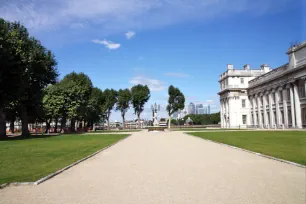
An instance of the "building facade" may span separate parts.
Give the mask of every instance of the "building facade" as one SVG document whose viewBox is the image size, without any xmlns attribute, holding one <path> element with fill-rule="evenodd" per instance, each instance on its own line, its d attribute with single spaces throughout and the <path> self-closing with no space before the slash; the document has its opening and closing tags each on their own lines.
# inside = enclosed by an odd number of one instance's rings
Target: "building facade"
<svg viewBox="0 0 306 204">
<path fill-rule="evenodd" d="M 221 128 L 235 128 L 239 127 L 244 128 L 248 127 L 265 128 L 306 128 L 306 65 L 306 42 L 290 47 L 287 53 L 289 59 L 288 63 L 272 70 L 268 65 L 262 65 L 260 69 L 251 69 L 249 65 L 245 65 L 243 69 L 234 69 L 232 65 L 228 65 L 227 71 L 221 74 L 219 82 L 220 84 L 220 106 Z"/>
<path fill-rule="evenodd" d="M 196 112 L 194 103 L 191 102 L 188 106 L 188 114 L 195 114 Z"/>
</svg>

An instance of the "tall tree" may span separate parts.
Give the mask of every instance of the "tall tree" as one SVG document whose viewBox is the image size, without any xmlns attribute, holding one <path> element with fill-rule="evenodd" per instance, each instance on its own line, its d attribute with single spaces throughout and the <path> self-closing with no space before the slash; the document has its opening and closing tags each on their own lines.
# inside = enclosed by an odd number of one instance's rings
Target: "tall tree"
<svg viewBox="0 0 306 204">
<path fill-rule="evenodd" d="M 49 130 L 51 121 L 54 120 L 55 122 L 55 132 L 57 132 L 57 124 L 60 118 L 62 119 L 65 111 L 66 111 L 65 93 L 62 88 L 60 83 L 56 83 L 58 84 L 51 85 L 46 88 L 45 88 L 44 92 L 43 101 L 43 118 L 47 125 L 47 127 L 46 131 L 48 131 Z"/>
<path fill-rule="evenodd" d="M 28 39 L 28 33 L 25 27 L 21 26 L 16 26 L 16 23 L 10 23 L 1 18 L 0 19 L 0 139 L 4 139 L 7 138 L 6 133 L 6 118 L 4 112 L 4 108 L 12 102 L 18 99 L 20 93 L 21 79 L 23 73 L 21 63 L 25 61 L 24 52 L 24 39 Z"/>
<path fill-rule="evenodd" d="M 42 107 L 42 102 L 43 90 L 47 85 L 55 83 L 57 78 L 58 74 L 56 67 L 57 63 L 51 51 L 47 50 L 41 45 L 39 41 L 32 37 L 27 40 L 25 38 L 26 44 L 26 50 L 25 54 L 26 58 L 26 62 L 22 64 L 23 71 L 23 75 L 21 79 L 21 85 L 20 90 L 22 90 L 22 93 L 20 97 L 21 116 L 22 124 L 22 137 L 28 137 L 29 135 L 28 125 L 29 121 L 28 114 L 28 108 L 38 106 Z"/>
<path fill-rule="evenodd" d="M 71 131 L 75 131 L 75 124 L 76 120 L 83 120 L 86 116 L 86 109 L 88 102 L 92 89 L 92 83 L 89 77 L 83 73 L 78 73 L 72 72 L 64 77 L 62 81 L 60 82 L 62 87 L 64 90 L 66 107 L 67 109 L 67 117 L 70 119 L 71 123 Z"/>
<path fill-rule="evenodd" d="M 108 131 L 110 128 L 110 123 L 109 118 L 110 120 L 111 110 L 113 109 L 115 104 L 116 104 L 118 95 L 117 91 L 116 91 L 113 89 L 105 89 L 103 93 L 105 101 L 104 102 L 104 107 L 103 109 L 105 110 L 107 122 L 108 124 Z"/>
<path fill-rule="evenodd" d="M 125 115 L 128 109 L 131 102 L 131 93 L 129 89 L 120 89 L 118 92 L 118 99 L 116 109 L 120 111 L 123 121 L 123 128 L 125 128 Z"/>
<path fill-rule="evenodd" d="M 141 124 L 140 121 L 140 114 L 143 112 L 145 103 L 149 100 L 150 96 L 150 91 L 147 85 L 143 85 L 139 84 L 134 86 L 133 86 L 131 90 L 132 100 L 131 99 L 132 103 L 136 116 L 137 114 L 138 122 L 138 127 L 139 129 Z"/>
<path fill-rule="evenodd" d="M 94 126 L 95 123 L 100 121 L 102 117 L 103 113 L 103 110 L 102 110 L 105 99 L 104 98 L 103 92 L 99 88 L 95 87 L 96 88 L 93 88 L 90 96 L 88 101 L 86 115 L 85 119 L 87 122 L 87 127 Z"/>
<path fill-rule="evenodd" d="M 180 110 L 184 109 L 185 99 L 184 94 L 177 88 L 171 85 L 172 86 L 169 86 L 168 93 L 169 97 L 168 100 L 167 111 L 169 116 L 168 125 L 169 130 L 171 127 L 171 115 L 177 111 Z"/>
</svg>

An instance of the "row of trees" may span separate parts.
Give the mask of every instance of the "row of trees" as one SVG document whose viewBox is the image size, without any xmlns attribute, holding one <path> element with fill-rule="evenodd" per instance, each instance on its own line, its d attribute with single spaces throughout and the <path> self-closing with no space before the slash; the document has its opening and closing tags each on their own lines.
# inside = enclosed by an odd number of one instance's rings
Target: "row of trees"
<svg viewBox="0 0 306 204">
<path fill-rule="evenodd" d="M 50 126 L 51 121 L 55 121 L 56 125 L 59 121 L 61 124 L 61 130 L 65 125 L 68 118 L 71 123 L 71 131 L 75 131 L 76 127 L 75 126 L 76 123 L 82 122 L 82 128 L 93 127 L 95 123 L 107 121 L 109 129 L 110 117 L 113 109 L 120 111 L 123 121 L 123 127 L 125 127 L 125 115 L 131 104 L 138 118 L 139 125 L 140 127 L 140 114 L 143 112 L 145 103 L 150 99 L 150 89 L 145 85 L 137 85 L 131 88 L 131 90 L 127 89 L 121 89 L 117 91 L 113 89 L 106 89 L 103 91 L 97 87 L 93 87 L 92 83 L 89 77 L 86 74 L 73 72 L 67 75 L 58 83 L 47 87 L 43 99 L 43 105 L 47 126 L 47 130 Z"/>
<path fill-rule="evenodd" d="M 8 22 L 0 18 L 0 139 L 6 138 L 6 119 L 12 120 L 17 117 L 17 112 L 22 122 L 22 135 L 25 137 L 29 136 L 28 123 L 36 119 L 40 109 L 41 110 L 42 105 L 41 101 L 44 88 L 49 84 L 54 84 L 58 75 L 57 69 L 56 67 L 57 63 L 51 51 L 47 49 L 36 39 L 30 36 L 26 28 L 17 22 Z"/>
</svg>

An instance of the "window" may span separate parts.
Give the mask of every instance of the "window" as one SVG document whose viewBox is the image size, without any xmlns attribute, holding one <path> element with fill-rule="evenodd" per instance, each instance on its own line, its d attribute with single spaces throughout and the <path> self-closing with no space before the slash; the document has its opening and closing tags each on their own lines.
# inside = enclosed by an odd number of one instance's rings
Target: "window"
<svg viewBox="0 0 306 204">
<path fill-rule="evenodd" d="M 240 78 L 241 85 L 242 84 L 244 84 L 244 78 Z"/>
<path fill-rule="evenodd" d="M 244 99 L 242 99 L 242 108 L 245 108 L 246 106 L 246 100 Z"/>
<path fill-rule="evenodd" d="M 247 121 L 247 115 L 242 115 L 242 123 L 245 125 Z"/>
<path fill-rule="evenodd" d="M 306 97 L 305 94 L 305 85 L 303 84 L 299 84 L 298 91 L 299 89 L 299 97 L 302 98 Z"/>
</svg>

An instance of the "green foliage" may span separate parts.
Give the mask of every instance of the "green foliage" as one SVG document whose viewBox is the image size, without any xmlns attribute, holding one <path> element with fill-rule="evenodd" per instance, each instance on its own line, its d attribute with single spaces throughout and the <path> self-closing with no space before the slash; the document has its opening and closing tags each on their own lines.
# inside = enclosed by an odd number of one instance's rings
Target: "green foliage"
<svg viewBox="0 0 306 204">
<path fill-rule="evenodd" d="M 131 91 L 132 95 L 132 103 L 135 113 L 139 117 L 143 110 L 144 110 L 144 106 L 147 101 L 149 100 L 150 96 L 150 91 L 147 85 L 143 85 L 139 84 L 132 87 Z"/>
<path fill-rule="evenodd" d="M 72 72 L 64 77 L 62 81 L 60 83 L 63 89 L 65 97 L 67 109 L 67 114 L 68 118 L 73 119 L 77 119 L 81 120 L 85 118 L 86 116 L 86 109 L 89 98 L 91 94 L 92 88 L 92 83 L 89 77 L 83 73 L 78 73 Z"/>
<path fill-rule="evenodd" d="M 86 118 L 84 118 L 88 121 L 90 121 L 93 123 L 99 122 L 101 120 L 103 113 L 103 105 L 105 101 L 104 95 L 101 89 L 94 87 L 96 88 L 93 88 L 90 96 L 88 101 L 86 114 Z"/>
<path fill-rule="evenodd" d="M 111 113 L 112 108 L 113 110 L 115 103 L 116 105 L 118 94 L 118 92 L 113 89 L 105 89 L 103 93 L 105 101 L 104 102 L 103 107 L 104 105 L 103 110 L 105 111 L 105 115 L 108 122 L 108 128 L 110 128 L 109 124 L 109 120 Z"/>
<path fill-rule="evenodd" d="M 125 114 L 129 108 L 129 106 L 131 102 L 131 91 L 128 89 L 120 89 L 118 92 L 118 98 L 117 103 L 116 110 L 119 110 L 123 119 L 123 127 L 125 127 Z"/>
<path fill-rule="evenodd" d="M 193 114 L 187 115 L 184 117 L 184 121 L 185 121 L 190 117 L 193 122 L 194 125 L 203 125 L 214 124 L 218 124 L 220 121 L 220 112 L 212 114 L 205 114 L 197 115 Z"/>
<path fill-rule="evenodd" d="M 170 116 L 175 112 L 179 110 L 180 110 L 184 109 L 185 105 L 185 98 L 183 93 L 177 88 L 171 85 L 168 90 L 168 96 L 169 94 L 167 109 L 168 115 Z"/>
</svg>

